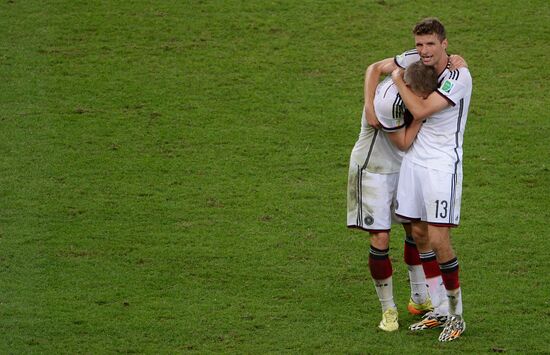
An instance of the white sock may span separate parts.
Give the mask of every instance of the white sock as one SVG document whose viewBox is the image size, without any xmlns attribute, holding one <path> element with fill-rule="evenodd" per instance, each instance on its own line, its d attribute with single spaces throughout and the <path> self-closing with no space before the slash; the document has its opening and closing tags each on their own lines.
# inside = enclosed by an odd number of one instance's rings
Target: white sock
<svg viewBox="0 0 550 355">
<path fill-rule="evenodd" d="M 448 314 L 448 301 L 442 278 L 441 276 L 430 278 L 426 278 L 426 282 L 431 300 L 435 312 L 441 314 Z"/>
<path fill-rule="evenodd" d="M 462 316 L 463 311 L 462 302 L 461 289 L 460 287 L 454 290 L 447 290 L 447 295 L 449 306 L 449 312 L 451 315 Z"/>
<path fill-rule="evenodd" d="M 424 272 L 422 265 L 408 265 L 409 278 L 410 282 L 411 294 L 411 298 L 416 304 L 421 304 L 427 301 L 428 291 L 426 285 L 426 280 Z"/>
<path fill-rule="evenodd" d="M 382 307 L 383 312 L 390 308 L 396 308 L 393 297 L 393 291 L 392 278 L 391 276 L 387 278 L 380 280 L 373 280 L 375 285 L 376 292 Z"/>
</svg>

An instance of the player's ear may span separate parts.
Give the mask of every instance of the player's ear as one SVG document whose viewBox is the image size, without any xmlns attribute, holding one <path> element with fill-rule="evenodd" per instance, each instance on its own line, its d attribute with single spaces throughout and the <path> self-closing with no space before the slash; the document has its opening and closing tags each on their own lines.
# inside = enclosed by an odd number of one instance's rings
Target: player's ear
<svg viewBox="0 0 550 355">
<path fill-rule="evenodd" d="M 447 50 L 448 44 L 447 38 L 446 40 L 445 38 L 442 42 L 442 45 L 445 50 Z"/>
</svg>

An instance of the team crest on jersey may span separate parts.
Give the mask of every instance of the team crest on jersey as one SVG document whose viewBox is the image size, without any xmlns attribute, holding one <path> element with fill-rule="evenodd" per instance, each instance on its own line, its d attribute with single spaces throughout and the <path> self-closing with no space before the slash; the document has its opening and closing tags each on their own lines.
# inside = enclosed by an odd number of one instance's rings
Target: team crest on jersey
<svg viewBox="0 0 550 355">
<path fill-rule="evenodd" d="M 364 220 L 365 224 L 370 226 L 371 225 L 374 223 L 374 218 L 372 216 L 368 216 L 364 218 Z"/>
<path fill-rule="evenodd" d="M 451 81 L 447 80 L 442 84 L 441 90 L 447 93 L 450 93 L 454 85 Z"/>
</svg>

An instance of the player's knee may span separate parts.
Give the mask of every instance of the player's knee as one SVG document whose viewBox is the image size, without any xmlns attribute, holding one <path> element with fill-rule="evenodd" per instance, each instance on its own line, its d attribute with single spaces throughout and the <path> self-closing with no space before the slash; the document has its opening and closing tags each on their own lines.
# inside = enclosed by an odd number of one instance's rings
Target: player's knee
<svg viewBox="0 0 550 355">
<path fill-rule="evenodd" d="M 417 233 L 419 234 L 413 232 L 413 238 L 419 250 L 427 250 L 428 247 L 429 249 L 430 242 L 428 236 L 424 233 Z"/>
<path fill-rule="evenodd" d="M 389 233 L 385 232 L 381 232 L 377 233 L 371 233 L 371 237 L 370 244 L 376 248 L 379 249 L 384 250 L 389 248 Z"/>
</svg>

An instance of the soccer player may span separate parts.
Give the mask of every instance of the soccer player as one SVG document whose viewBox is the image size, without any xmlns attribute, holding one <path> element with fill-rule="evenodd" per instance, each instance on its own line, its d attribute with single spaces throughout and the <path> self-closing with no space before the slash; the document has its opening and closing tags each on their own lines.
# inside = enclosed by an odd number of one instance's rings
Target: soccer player
<svg viewBox="0 0 550 355">
<path fill-rule="evenodd" d="M 389 257 L 389 241 L 392 219 L 398 222 L 407 222 L 395 218 L 394 211 L 399 171 L 403 154 L 399 149 L 408 150 L 421 125 L 421 121 L 412 119 L 407 113 L 392 78 L 388 77 L 378 85 L 374 99 L 374 107 L 382 128 L 378 130 L 369 126 L 363 113 L 361 131 L 350 158 L 348 189 L 348 208 L 347 219 L 348 227 L 366 230 L 370 235 L 369 267 L 382 308 L 382 320 L 378 327 L 385 331 L 394 331 L 398 329 L 398 313 L 393 299 L 392 266 Z M 411 285 L 411 298 L 408 309 L 415 314 L 421 314 L 431 310 L 431 305 L 427 292 L 424 274 L 420 265 L 418 251 L 408 248 L 405 252 L 405 260 L 416 260 L 408 265 Z M 409 66 L 405 72 L 405 80 L 410 88 L 420 99 L 427 96 L 438 87 L 437 74 L 433 67 L 426 66 L 419 61 Z M 406 234 L 412 241 L 410 223 L 403 223 Z"/>
<path fill-rule="evenodd" d="M 462 183 L 462 152 L 463 136 L 470 102 L 472 87 L 472 79 L 467 66 L 452 70 L 448 68 L 449 57 L 446 51 L 448 44 L 445 28 L 441 22 L 434 18 L 428 18 L 417 23 L 413 30 L 416 49 L 397 56 L 393 61 L 389 58 L 380 62 L 365 80 L 371 84 L 378 80 L 377 74 L 392 72 L 392 77 L 405 104 L 416 120 L 426 120 L 413 145 L 404 156 L 399 179 L 396 214 L 411 220 L 413 227 L 429 231 L 426 235 L 413 235 L 422 259 L 437 259 L 446 293 L 448 312 L 443 307 L 437 308 L 437 292 L 429 287 L 430 294 L 435 307 L 434 311 L 426 314 L 421 321 L 410 326 L 413 331 L 439 327 L 443 327 L 439 341 L 451 341 L 460 337 L 466 327 L 463 317 L 462 294 L 459 281 L 459 264 L 451 243 L 451 228 L 459 225 Z M 418 99 L 407 86 L 402 76 L 402 69 L 420 59 L 425 64 L 434 67 L 439 74 L 440 88 L 423 100 Z M 368 113 L 370 108 L 370 123 L 374 121 L 371 103 L 366 102 L 365 109 Z M 364 94 L 372 95 L 372 88 L 366 89 Z M 428 284 L 429 272 L 424 267 Z"/>
</svg>

